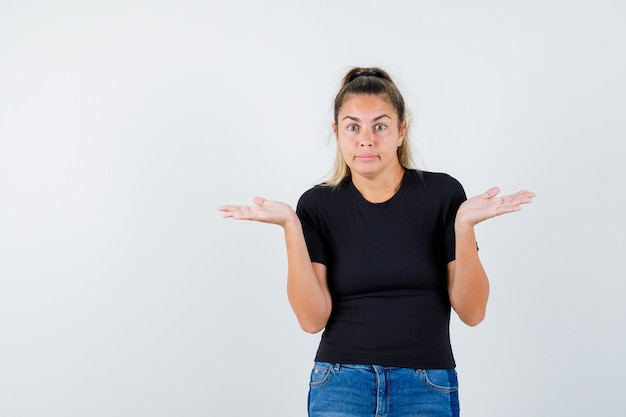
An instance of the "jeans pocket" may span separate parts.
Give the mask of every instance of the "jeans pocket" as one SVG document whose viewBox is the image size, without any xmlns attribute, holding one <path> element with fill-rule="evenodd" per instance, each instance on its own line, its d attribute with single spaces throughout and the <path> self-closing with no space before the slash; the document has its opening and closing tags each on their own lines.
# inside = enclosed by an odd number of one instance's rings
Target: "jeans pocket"
<svg viewBox="0 0 626 417">
<path fill-rule="evenodd" d="M 329 363 L 321 362 L 316 362 L 311 372 L 310 381 L 310 388 L 318 387 L 324 385 L 329 382 L 332 375 L 334 365 Z"/>
<path fill-rule="evenodd" d="M 435 391 L 445 393 L 451 393 L 458 390 L 458 383 L 457 374 L 455 369 L 430 369 L 421 371 L 422 377 L 426 386 Z"/>
</svg>

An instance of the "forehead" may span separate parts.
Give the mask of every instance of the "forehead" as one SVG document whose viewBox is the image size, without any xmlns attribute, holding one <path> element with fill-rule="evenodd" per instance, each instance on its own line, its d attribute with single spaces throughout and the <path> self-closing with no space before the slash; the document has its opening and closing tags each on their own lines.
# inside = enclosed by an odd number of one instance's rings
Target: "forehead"
<svg viewBox="0 0 626 417">
<path fill-rule="evenodd" d="M 386 114 L 392 118 L 398 117 L 397 116 L 395 109 L 386 95 L 353 94 L 350 94 L 345 96 L 343 103 L 339 112 L 340 116 L 352 115 L 353 116 L 369 116 L 376 117 L 382 114 Z"/>
</svg>

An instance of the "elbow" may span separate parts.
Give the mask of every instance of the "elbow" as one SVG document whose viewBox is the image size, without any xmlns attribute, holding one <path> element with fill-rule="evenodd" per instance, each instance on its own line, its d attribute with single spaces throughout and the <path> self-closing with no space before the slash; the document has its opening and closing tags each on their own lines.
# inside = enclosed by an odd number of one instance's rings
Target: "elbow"
<svg viewBox="0 0 626 417">
<path fill-rule="evenodd" d="M 479 325 L 484 319 L 484 317 L 482 318 L 478 318 L 466 319 L 462 320 L 467 326 L 471 327 L 475 327 Z"/>
<path fill-rule="evenodd" d="M 463 323 L 471 327 L 475 327 L 482 323 L 485 318 L 486 314 L 485 310 L 481 310 L 483 311 L 477 311 L 470 314 L 459 315 L 460 318 Z"/>
<path fill-rule="evenodd" d="M 313 311 L 304 311 L 294 308 L 293 310 L 295 313 L 300 328 L 305 332 L 311 334 L 315 334 L 325 329 L 325 328 L 330 317 L 331 309 L 329 305 L 328 308 L 318 308 Z"/>
<path fill-rule="evenodd" d="M 310 334 L 314 334 L 318 333 L 324 329 L 325 327 L 325 322 L 324 324 L 311 322 L 304 322 L 300 321 L 299 324 L 301 329 L 305 332 Z"/>
<path fill-rule="evenodd" d="M 305 332 L 311 334 L 316 334 L 323 330 L 324 329 L 323 325 L 322 327 L 318 326 L 305 326 L 301 325 L 301 329 Z"/>
<path fill-rule="evenodd" d="M 305 332 L 311 334 L 315 334 L 325 329 L 327 322 L 329 318 L 329 315 L 322 315 L 320 316 L 313 316 L 297 317 L 301 329 Z"/>
</svg>

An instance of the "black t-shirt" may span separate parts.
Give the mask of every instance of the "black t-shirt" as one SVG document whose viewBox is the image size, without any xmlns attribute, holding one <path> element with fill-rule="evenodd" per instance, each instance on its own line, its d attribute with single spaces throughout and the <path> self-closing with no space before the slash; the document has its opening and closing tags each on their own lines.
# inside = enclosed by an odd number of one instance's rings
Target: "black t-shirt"
<svg viewBox="0 0 626 417">
<path fill-rule="evenodd" d="M 399 190 L 389 201 L 374 204 L 364 199 L 348 178 L 335 187 L 317 186 L 304 193 L 298 203 L 297 212 L 302 224 L 311 261 L 326 264 L 333 307 L 316 356 L 317 361 L 336 363 L 368 364 L 429 369 L 447 369 L 455 367 L 449 336 L 450 304 L 447 289 L 447 264 L 455 258 L 454 221 L 457 209 L 467 197 L 460 183 L 447 174 L 406 170 Z"/>
</svg>

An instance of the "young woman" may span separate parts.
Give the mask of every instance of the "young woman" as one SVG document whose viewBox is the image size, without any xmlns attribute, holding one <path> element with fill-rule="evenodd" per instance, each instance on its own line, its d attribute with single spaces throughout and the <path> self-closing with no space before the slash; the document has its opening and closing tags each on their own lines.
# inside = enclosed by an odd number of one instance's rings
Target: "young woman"
<svg viewBox="0 0 626 417">
<path fill-rule="evenodd" d="M 405 104 L 401 94 L 388 74 L 380 68 L 354 68 L 348 72 L 335 99 L 333 129 L 337 143 L 337 157 L 333 173 L 328 181 L 304 192 L 295 211 L 285 203 L 255 197 L 253 206 L 221 206 L 224 217 L 278 224 L 284 229 L 288 261 L 288 298 L 302 329 L 313 334 L 324 329 L 311 376 L 309 398 L 309 417 L 420 416 L 459 416 L 458 386 L 449 333 L 451 307 L 466 324 L 474 327 L 484 319 L 489 290 L 488 280 L 478 256 L 473 226 L 487 219 L 521 209 L 521 204 L 530 203 L 535 194 L 526 190 L 498 198 L 499 189 L 495 187 L 468 200 L 461 185 L 447 174 L 414 170 L 408 140 Z"/>
</svg>

